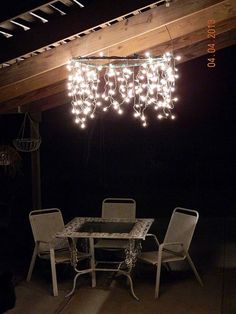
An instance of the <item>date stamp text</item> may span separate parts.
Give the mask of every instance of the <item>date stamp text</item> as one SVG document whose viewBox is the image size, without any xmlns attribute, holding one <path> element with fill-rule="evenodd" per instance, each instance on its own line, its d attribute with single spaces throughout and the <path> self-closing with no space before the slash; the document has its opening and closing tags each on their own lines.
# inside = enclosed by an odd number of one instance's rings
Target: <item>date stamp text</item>
<svg viewBox="0 0 236 314">
<path fill-rule="evenodd" d="M 207 22 L 207 36 L 208 40 L 207 49 L 208 56 L 207 57 L 207 67 L 212 68 L 214 68 L 216 65 L 216 59 L 215 55 L 216 51 L 216 46 L 215 42 L 216 38 L 216 29 L 215 25 L 216 23 L 214 19 L 209 19 Z"/>
</svg>

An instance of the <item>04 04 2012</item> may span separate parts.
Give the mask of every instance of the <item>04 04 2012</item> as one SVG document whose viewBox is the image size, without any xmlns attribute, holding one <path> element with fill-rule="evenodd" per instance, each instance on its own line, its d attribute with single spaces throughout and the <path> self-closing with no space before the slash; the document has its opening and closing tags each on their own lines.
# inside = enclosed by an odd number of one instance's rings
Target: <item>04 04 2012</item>
<svg viewBox="0 0 236 314">
<path fill-rule="evenodd" d="M 207 67 L 212 68 L 214 68 L 216 65 L 216 60 L 215 56 L 216 50 L 216 46 L 215 42 L 216 38 L 216 23 L 214 19 L 209 19 L 207 22 L 207 36 L 208 40 L 207 49 L 208 56 L 207 57 Z"/>
</svg>

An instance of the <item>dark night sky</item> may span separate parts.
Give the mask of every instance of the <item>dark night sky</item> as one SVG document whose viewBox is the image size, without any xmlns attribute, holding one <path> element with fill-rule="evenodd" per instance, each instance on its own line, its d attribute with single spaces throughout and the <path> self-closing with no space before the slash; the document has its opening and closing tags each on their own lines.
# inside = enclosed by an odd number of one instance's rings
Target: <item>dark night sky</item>
<svg viewBox="0 0 236 314">
<path fill-rule="evenodd" d="M 42 138 L 41 155 L 42 189 L 43 207 L 60 207 L 68 217 L 76 215 L 100 215 L 101 202 L 104 197 L 134 197 L 137 201 L 137 216 L 148 217 L 168 216 L 175 206 L 179 206 L 198 209 L 202 215 L 235 215 L 234 200 L 236 165 L 234 153 L 236 112 L 235 99 L 235 64 L 236 46 L 216 52 L 216 68 L 207 68 L 207 55 L 179 65 L 180 78 L 177 84 L 177 92 L 179 99 L 175 111 L 178 118 L 174 121 L 158 121 L 153 118 L 148 128 L 144 128 L 130 115 L 117 116 L 109 113 L 90 123 L 86 130 L 79 129 L 73 122 L 69 104 L 44 112 L 40 129 Z M 13 206 L 17 207 L 17 215 L 19 208 L 27 208 L 28 212 L 31 206 L 30 191 L 30 163 L 28 154 L 21 154 L 23 161 L 22 174 L 5 184 L 6 176 L 1 175 L 2 185 L 6 189 L 1 189 L 1 199 L 5 199 L 7 195 L 14 193 Z M 23 117 L 14 115 L 0 115 L 0 144 L 10 144 L 17 134 Z"/>
</svg>

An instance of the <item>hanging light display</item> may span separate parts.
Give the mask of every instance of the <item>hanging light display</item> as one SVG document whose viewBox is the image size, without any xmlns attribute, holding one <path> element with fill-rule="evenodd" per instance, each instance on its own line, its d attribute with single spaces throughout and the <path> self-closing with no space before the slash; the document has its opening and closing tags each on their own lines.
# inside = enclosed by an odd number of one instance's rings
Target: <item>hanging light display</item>
<svg viewBox="0 0 236 314">
<path fill-rule="evenodd" d="M 143 57 L 139 56 L 129 57 L 82 57 L 70 60 L 67 66 L 69 71 L 68 86 L 69 96 L 71 97 L 72 111 L 75 117 L 75 122 L 82 128 L 86 127 L 88 119 L 93 119 L 99 112 L 104 111 L 113 110 L 119 114 L 123 114 L 126 110 L 128 106 L 132 106 L 134 117 L 140 120 L 144 128 L 148 123 L 148 116 L 154 113 L 158 119 L 175 119 L 175 115 L 173 114 L 174 104 L 178 99 L 174 96 L 176 81 L 178 77 L 177 70 L 175 66 L 175 60 L 179 58 L 168 52 L 161 57 L 151 57 L 148 53 Z"/>
</svg>

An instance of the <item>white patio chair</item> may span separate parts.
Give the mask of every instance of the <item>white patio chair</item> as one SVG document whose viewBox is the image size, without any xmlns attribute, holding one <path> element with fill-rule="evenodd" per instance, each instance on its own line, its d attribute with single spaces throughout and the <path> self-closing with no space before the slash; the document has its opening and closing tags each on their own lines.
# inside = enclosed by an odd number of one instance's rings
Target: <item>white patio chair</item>
<svg viewBox="0 0 236 314">
<path fill-rule="evenodd" d="M 135 219 L 136 215 L 136 202 L 134 199 L 128 198 L 105 198 L 102 203 L 102 218 L 124 218 Z M 117 250 L 126 248 L 127 246 L 128 241 L 126 240 L 100 239 L 102 240 L 98 240 L 96 244 L 95 243 L 95 248 L 98 249 Z"/>
<path fill-rule="evenodd" d="M 190 256 L 188 252 L 194 232 L 199 216 L 198 211 L 177 207 L 173 212 L 165 235 L 163 243 L 160 244 L 156 236 L 152 234 L 146 235 L 153 238 L 158 249 L 154 251 L 142 252 L 138 258 L 139 261 L 149 263 L 156 266 L 156 276 L 155 293 L 155 297 L 158 298 L 159 294 L 159 290 L 161 270 L 161 265 L 163 264 L 169 267 L 169 263 L 178 261 L 182 261 L 186 259 L 189 263 L 199 283 L 203 285 L 202 281 Z"/>
<path fill-rule="evenodd" d="M 56 271 L 56 264 L 61 263 L 70 263 L 71 259 L 70 247 L 67 239 L 54 238 L 56 233 L 62 231 L 64 227 L 64 223 L 62 215 L 60 210 L 56 208 L 47 209 L 35 210 L 30 212 L 29 217 L 31 227 L 35 243 L 35 245 L 31 261 L 26 280 L 30 281 L 37 256 L 40 258 L 50 260 L 52 277 L 53 295 L 58 296 L 57 276 Z M 83 259 L 89 257 L 89 255 L 85 253 L 79 253 L 78 256 L 79 259 Z"/>
</svg>

